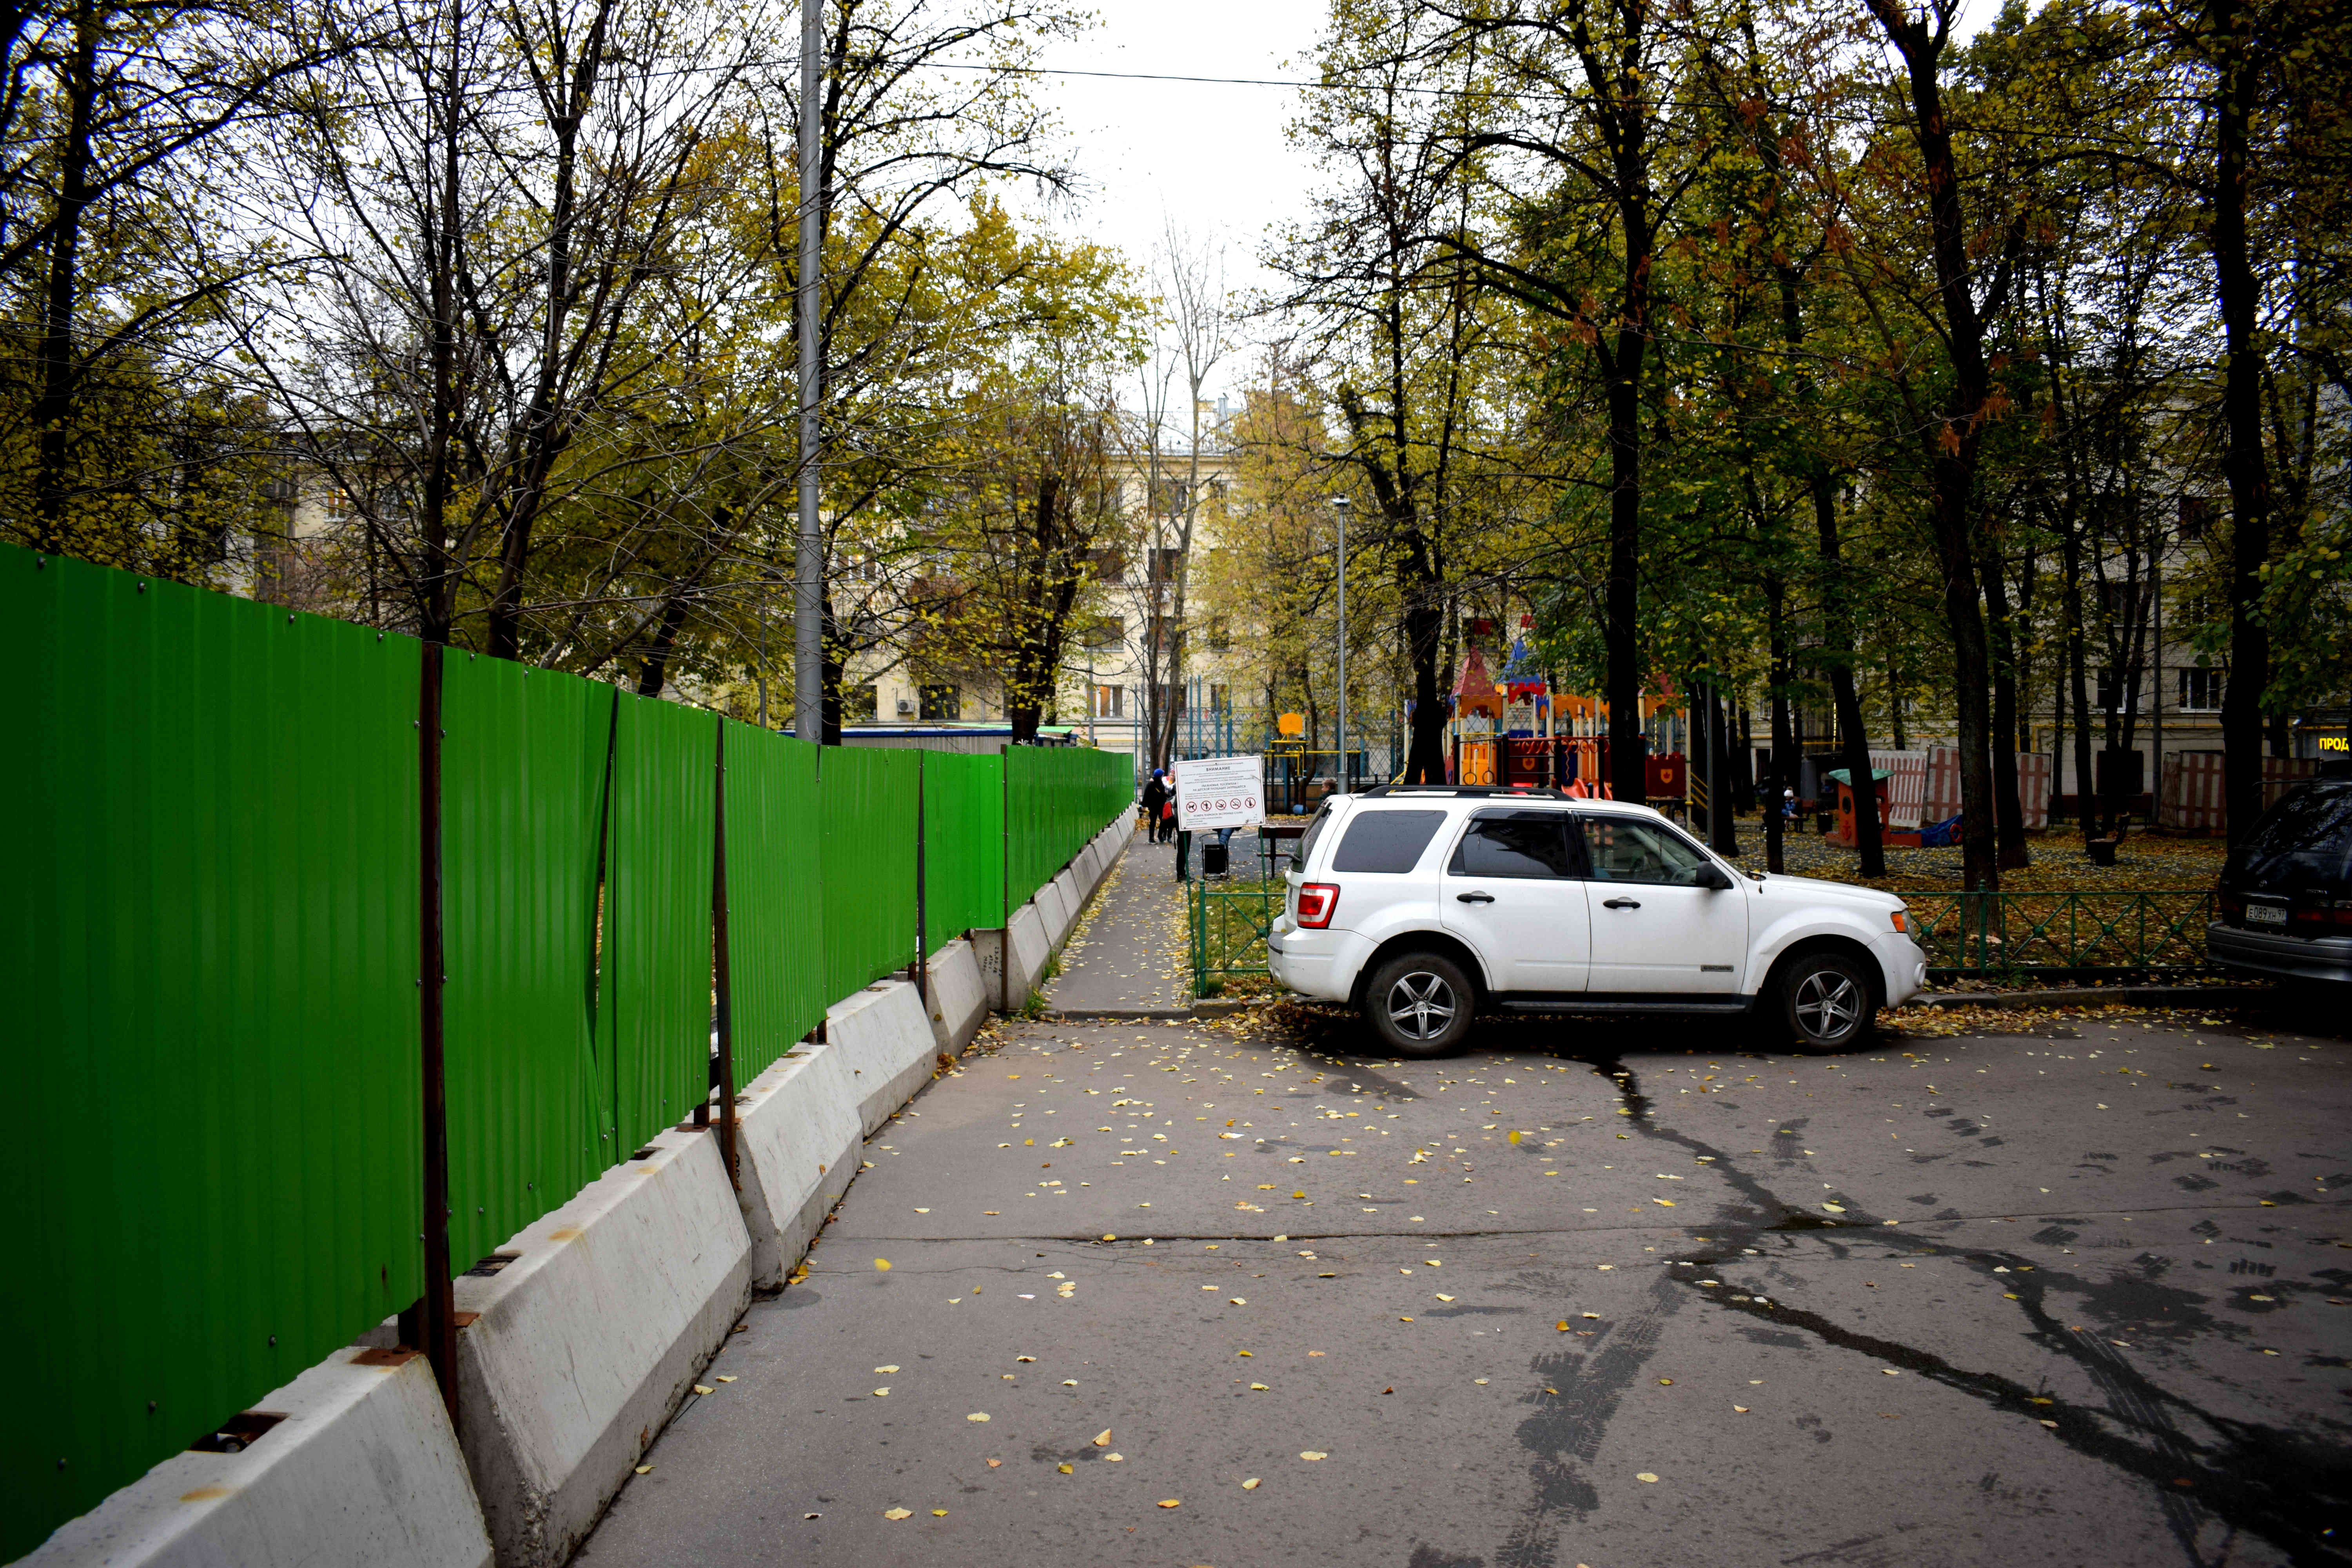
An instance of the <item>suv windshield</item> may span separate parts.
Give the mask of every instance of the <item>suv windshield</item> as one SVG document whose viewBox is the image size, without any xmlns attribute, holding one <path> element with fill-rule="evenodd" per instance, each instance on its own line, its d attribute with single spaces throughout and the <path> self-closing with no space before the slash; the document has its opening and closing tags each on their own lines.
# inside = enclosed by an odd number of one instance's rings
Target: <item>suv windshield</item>
<svg viewBox="0 0 2352 1568">
<path fill-rule="evenodd" d="M 2352 786 L 2328 784 L 2305 786 L 2288 793 L 2257 824 L 2249 840 L 2233 853 L 2224 877 L 2240 887 L 2278 893 L 2320 892 L 2333 895 L 2345 889 L 2352 868 Z"/>
</svg>

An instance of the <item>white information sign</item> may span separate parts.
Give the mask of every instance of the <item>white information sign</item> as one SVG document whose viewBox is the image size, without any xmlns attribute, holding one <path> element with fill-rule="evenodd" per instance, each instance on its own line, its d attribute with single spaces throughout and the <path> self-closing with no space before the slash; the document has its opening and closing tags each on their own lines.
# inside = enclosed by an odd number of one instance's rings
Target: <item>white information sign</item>
<svg viewBox="0 0 2352 1568">
<path fill-rule="evenodd" d="M 1264 819 L 1263 758 L 1256 755 L 1179 761 L 1174 764 L 1179 826 L 1186 831 L 1260 826 Z"/>
</svg>

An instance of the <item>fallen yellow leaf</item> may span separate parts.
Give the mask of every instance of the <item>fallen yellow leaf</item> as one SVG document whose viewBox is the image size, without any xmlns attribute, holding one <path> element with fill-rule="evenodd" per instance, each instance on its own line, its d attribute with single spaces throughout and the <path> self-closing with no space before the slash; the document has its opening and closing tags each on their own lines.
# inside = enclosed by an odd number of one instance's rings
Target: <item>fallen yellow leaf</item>
<svg viewBox="0 0 2352 1568">
<path fill-rule="evenodd" d="M 1256 1489 L 1262 1483 L 1259 1478 L 1251 1478 L 1241 1483 L 1243 1489 Z"/>
<path fill-rule="evenodd" d="M 878 1271 L 888 1271 L 892 1266 L 888 1259 L 877 1258 L 874 1261 L 874 1267 Z"/>
<path fill-rule="evenodd" d="M 887 1520 L 899 1521 L 911 1517 L 912 1510 L 900 1507 L 884 1510 L 882 1517 Z"/>
<path fill-rule="evenodd" d="M 635 1473 L 640 1475 L 648 1474 L 656 1468 L 652 1465 L 648 1464 L 640 1466 L 635 1468 Z"/>
<path fill-rule="evenodd" d="M 882 1374 L 894 1374 L 901 1369 L 898 1364 L 887 1364 L 875 1367 L 874 1372 Z"/>
<path fill-rule="evenodd" d="M 1328 1453 L 1321 1451 L 1309 1450 L 1301 1452 L 1299 1457 L 1302 1460 L 1312 1461 L 1318 1461 L 1328 1458 Z"/>
<path fill-rule="evenodd" d="M 1057 1466 L 1059 1473 L 1066 1475 L 1074 1474 L 1074 1465 L 1067 1463 L 1063 1463 Z"/>
<path fill-rule="evenodd" d="M 968 1422 L 983 1423 L 990 1421 L 991 1417 L 987 1413 L 972 1413 L 968 1415 L 966 1418 Z"/>
<path fill-rule="evenodd" d="M 1162 1509 L 1173 1509 L 1181 1506 L 1181 1500 L 1172 1499 L 1160 1500 L 1157 1506 Z"/>
<path fill-rule="evenodd" d="M 1660 1479 L 1656 1474 L 1649 1472 L 1638 1472 L 1635 1478 L 1638 1481 L 1655 1484 Z"/>
<path fill-rule="evenodd" d="M 709 1395 L 714 1393 L 713 1389 L 707 1385 L 696 1384 L 692 1385 L 692 1392 L 698 1395 Z"/>
</svg>

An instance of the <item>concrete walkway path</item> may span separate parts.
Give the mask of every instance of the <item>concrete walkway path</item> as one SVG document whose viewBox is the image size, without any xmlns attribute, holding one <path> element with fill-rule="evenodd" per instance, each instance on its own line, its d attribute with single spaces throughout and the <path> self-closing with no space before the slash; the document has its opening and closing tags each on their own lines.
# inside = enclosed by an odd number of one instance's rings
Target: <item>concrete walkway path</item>
<svg viewBox="0 0 2352 1568">
<path fill-rule="evenodd" d="M 1066 1016 L 1176 1013 L 1187 1007 L 1190 980 L 1183 886 L 1174 879 L 1173 847 L 1153 845 L 1139 831 L 1076 928 L 1060 957 L 1061 973 L 1044 989 L 1048 1006 Z"/>
<path fill-rule="evenodd" d="M 581 1553 L 583 1567 L 1306 1568 L 1499 1568 L 1814 1563 L 2084 1568 L 2343 1562 L 2333 1531 L 2352 1501 L 2341 1453 L 2342 1270 L 2352 1085 L 2337 1042 L 2270 1033 L 2211 1014 L 2004 1016 L 1955 1037 L 1940 1013 L 1850 1057 L 1790 1058 L 1712 1020 L 1487 1022 L 1462 1058 L 1420 1064 L 1329 1054 L 1361 1037 L 1314 1015 L 1203 1021 L 1002 1022 L 866 1146 L 865 1168 L 796 1284 L 754 1306 Z"/>
</svg>

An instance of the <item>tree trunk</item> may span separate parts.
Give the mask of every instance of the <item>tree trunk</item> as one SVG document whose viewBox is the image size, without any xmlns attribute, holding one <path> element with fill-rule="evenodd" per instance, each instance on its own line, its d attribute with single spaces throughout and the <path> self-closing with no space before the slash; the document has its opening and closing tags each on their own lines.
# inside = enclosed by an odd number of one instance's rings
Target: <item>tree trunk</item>
<svg viewBox="0 0 2352 1568">
<path fill-rule="evenodd" d="M 89 181 L 96 93 L 95 58 L 100 27 L 96 6 L 87 4 L 76 7 L 74 47 L 65 74 L 68 100 L 63 141 L 58 158 L 57 210 L 52 230 L 40 353 L 40 390 L 28 421 L 38 433 L 35 534 L 40 549 L 55 553 L 66 543 L 65 516 L 72 432 L 71 416 L 77 388 L 79 363 L 74 340 L 79 300 L 79 258 L 81 216 L 90 198 Z"/>
<path fill-rule="evenodd" d="M 1790 765 L 1795 749 L 1788 696 L 1791 675 L 1783 606 L 1783 586 L 1776 576 L 1767 580 L 1768 640 L 1770 668 L 1770 762 L 1764 809 L 1768 871 L 1777 874 L 1784 873 L 1784 804 L 1787 790 L 1791 787 Z"/>
<path fill-rule="evenodd" d="M 1645 748 L 1641 719 L 1642 674 L 1637 631 L 1641 485 L 1638 377 L 1643 343 L 1637 333 L 1619 333 L 1620 349 L 1608 388 L 1612 474 L 1609 568 L 1606 581 L 1603 626 L 1610 742 L 1610 782 L 1617 800 L 1640 804 L 1646 795 Z"/>
<path fill-rule="evenodd" d="M 674 592 L 667 596 L 646 654 L 641 662 L 636 691 L 642 697 L 659 699 L 667 683 L 667 670 L 686 616 L 687 596 L 686 592 Z"/>
<path fill-rule="evenodd" d="M 1856 805 L 1855 827 L 1860 875 L 1876 879 L 1886 875 L 1882 828 L 1875 803 L 1875 786 L 1855 679 L 1853 621 L 1843 571 L 1833 482 L 1826 472 L 1816 472 L 1811 482 L 1820 556 L 1822 563 L 1829 676 L 1846 768 Z"/>
<path fill-rule="evenodd" d="M 2263 701 L 2269 680 L 2269 637 L 2258 616 L 2262 588 L 2261 573 L 2268 556 L 2272 497 L 2263 438 L 2260 392 L 2261 354 L 2257 341 L 2260 288 L 2251 265 L 2247 228 L 2249 123 L 2257 83 L 2245 37 L 2252 24 L 2239 0 L 2211 0 L 2207 12 L 2218 70 L 2215 96 L 2216 153 L 2212 246 L 2217 298 L 2226 340 L 2223 467 L 2231 497 L 2230 662 L 2222 709 L 2224 794 L 2228 839 L 2233 847 L 2244 841 L 2262 808 Z"/>
<path fill-rule="evenodd" d="M 1934 505 L 1932 532 L 1941 572 L 1943 598 L 1953 645 L 1962 805 L 1963 880 L 1968 889 L 1998 890 L 2000 880 L 1993 818 L 1993 783 L 1990 767 L 1989 651 L 1974 566 L 1972 502 L 1990 384 L 1984 347 L 1985 321 L 1973 291 L 1984 263 L 1970 252 L 1973 233 L 1962 206 L 1960 175 L 1940 94 L 1939 69 L 1946 35 L 1894 0 L 1864 0 L 1906 62 L 1917 144 L 1925 170 L 1937 293 L 1951 363 L 1952 381 L 1935 429 L 1923 435 L 1932 457 Z M 2013 228 L 1991 300 L 1999 300 L 2023 232 Z"/>
<path fill-rule="evenodd" d="M 2011 620 L 1999 560 L 1990 550 L 1985 550 L 1979 561 L 1979 575 L 1987 611 L 1992 668 L 1991 753 L 1990 757 L 1994 792 L 1997 864 L 2002 870 L 2022 868 L 2031 863 L 2025 838 L 2015 753 L 2011 745 L 2017 728 L 2018 691 Z"/>
<path fill-rule="evenodd" d="M 1731 777 L 1728 711 L 1719 692 L 1710 686 L 1707 696 L 1709 742 L 1709 814 L 1710 847 L 1724 857 L 1737 857 L 1740 851 L 1736 827 L 1736 795 Z"/>
</svg>

